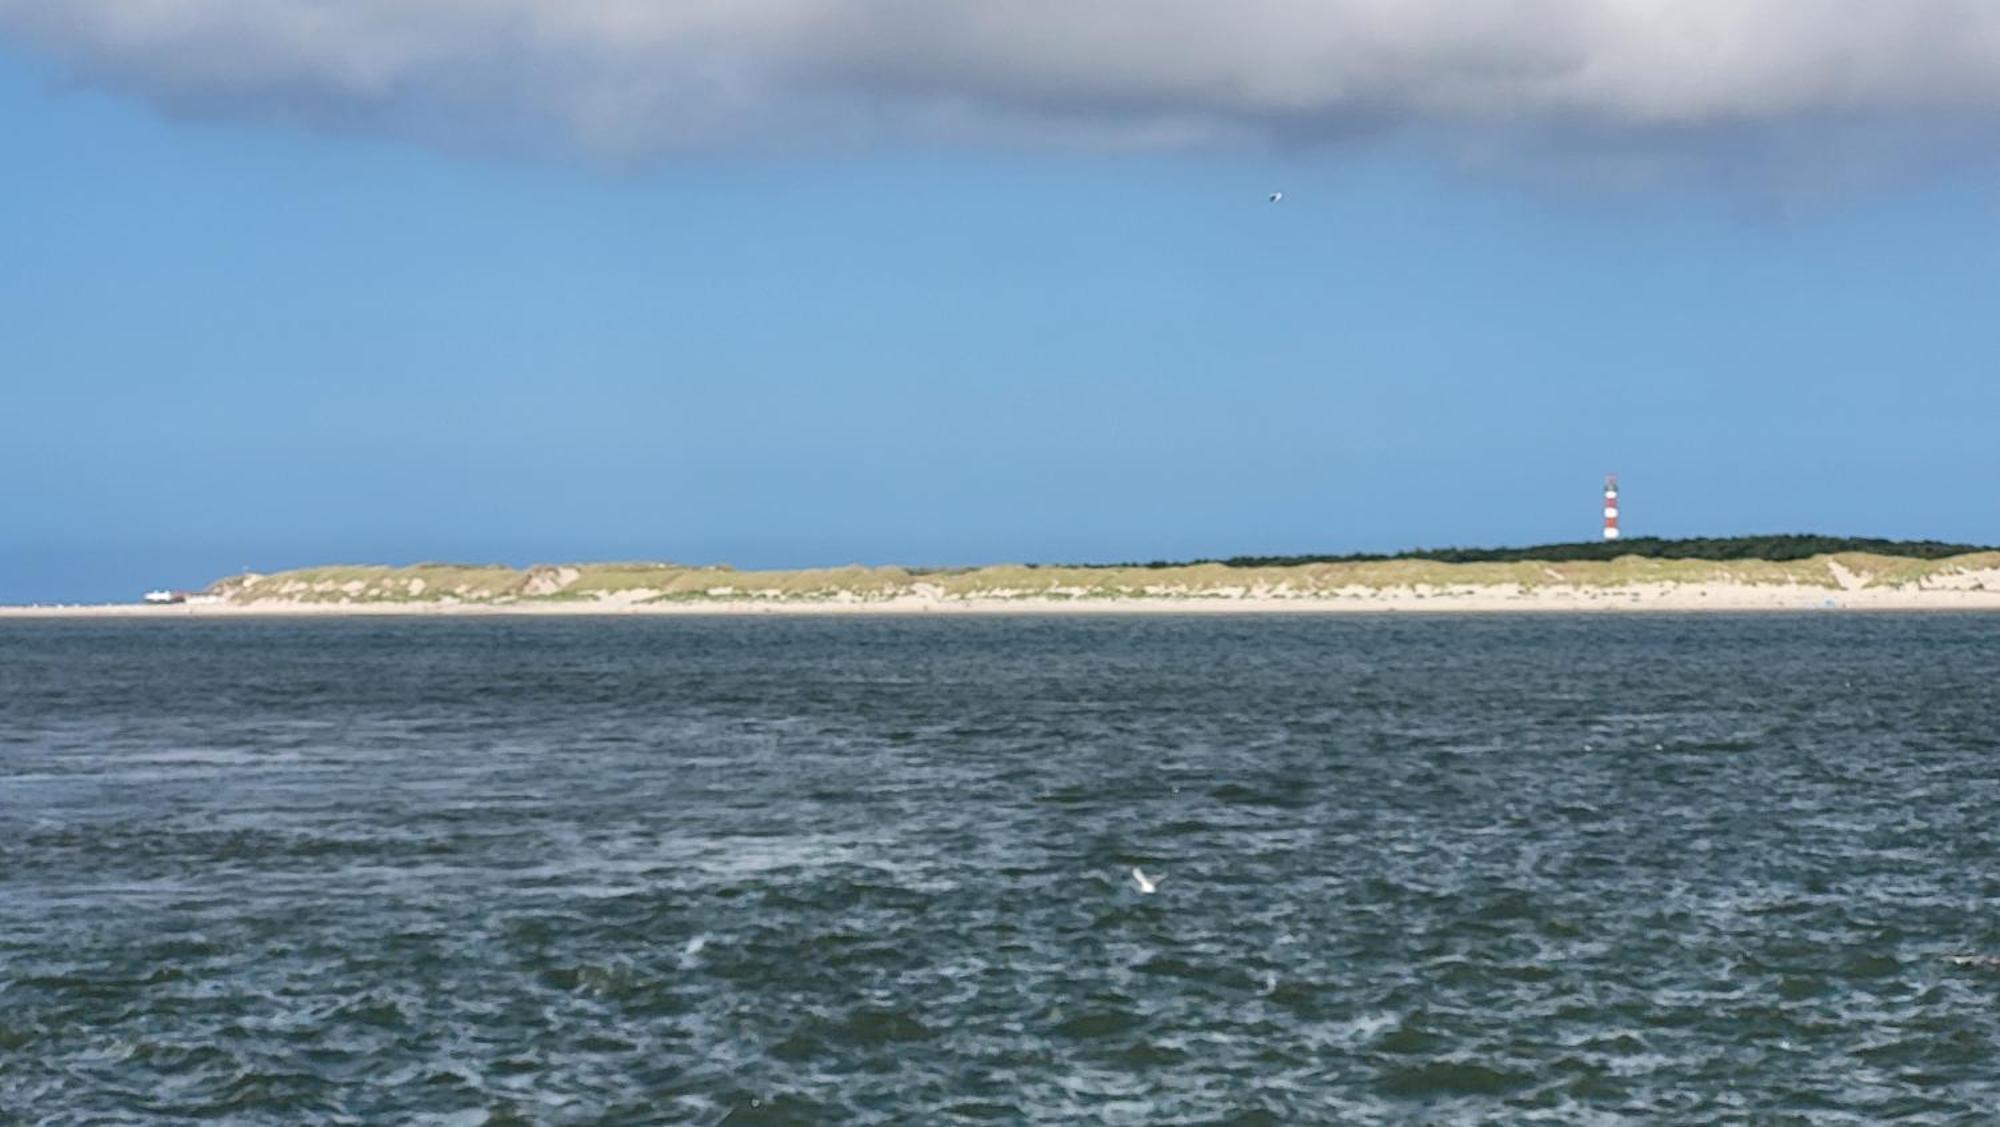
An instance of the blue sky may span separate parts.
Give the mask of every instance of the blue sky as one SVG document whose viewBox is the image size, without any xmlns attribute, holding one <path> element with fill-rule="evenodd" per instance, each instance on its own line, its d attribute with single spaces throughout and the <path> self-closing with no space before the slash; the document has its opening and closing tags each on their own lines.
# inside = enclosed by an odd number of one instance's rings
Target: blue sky
<svg viewBox="0 0 2000 1127">
<path fill-rule="evenodd" d="M 701 147 L 612 159 L 198 112 L 84 83 L 34 49 L 0 49 L 0 602 L 114 599 L 154 585 L 195 586 L 226 572 L 338 561 L 668 559 L 756 566 L 1114 560 L 1550 541 L 1594 536 L 1601 474 L 1622 475 L 1628 535 L 1802 531 L 2000 542 L 1997 199 L 1990 169 L 1976 165 L 1819 194 L 1696 173 L 1610 188 L 1558 170 L 1483 169 L 1396 132 L 1353 141 L 1135 146 L 944 143 L 903 132 L 865 145 Z"/>
</svg>

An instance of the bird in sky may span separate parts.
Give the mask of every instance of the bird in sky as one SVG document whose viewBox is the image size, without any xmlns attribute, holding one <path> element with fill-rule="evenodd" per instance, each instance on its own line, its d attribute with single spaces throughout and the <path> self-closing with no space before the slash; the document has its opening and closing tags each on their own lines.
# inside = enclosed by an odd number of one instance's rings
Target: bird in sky
<svg viewBox="0 0 2000 1127">
<path fill-rule="evenodd" d="M 1284 193 L 1281 191 L 1274 191 L 1268 197 L 1268 202 L 1276 204 L 1282 200 Z"/>
</svg>

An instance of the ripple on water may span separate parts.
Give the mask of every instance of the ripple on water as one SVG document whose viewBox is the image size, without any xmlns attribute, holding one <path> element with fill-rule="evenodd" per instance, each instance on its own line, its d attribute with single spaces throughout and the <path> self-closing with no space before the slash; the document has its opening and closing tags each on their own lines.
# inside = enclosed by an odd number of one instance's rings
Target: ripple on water
<svg viewBox="0 0 2000 1127">
<path fill-rule="evenodd" d="M 573 622 L 0 624 L 0 1120 L 513 1123 L 1054 1123 L 1981 1122 L 2000 1101 L 1990 899 L 2000 638 L 1985 617 L 1671 618 Z M 1131 889 L 1131 865 L 1165 878 L 1153 897 Z"/>
</svg>

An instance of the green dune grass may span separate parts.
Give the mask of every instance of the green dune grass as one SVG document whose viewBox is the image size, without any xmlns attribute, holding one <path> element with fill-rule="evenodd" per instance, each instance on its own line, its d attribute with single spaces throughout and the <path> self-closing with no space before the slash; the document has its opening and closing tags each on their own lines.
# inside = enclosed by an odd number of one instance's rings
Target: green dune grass
<svg viewBox="0 0 2000 1127">
<path fill-rule="evenodd" d="M 1979 550 L 1941 556 L 1847 551 L 1776 560 L 1730 556 L 1715 559 L 1630 553 L 1603 558 L 1446 560 L 1424 556 L 1254 563 L 1204 562 L 1172 565 L 1052 566 L 1009 564 L 935 570 L 856 566 L 824 569 L 740 571 L 725 566 L 630 562 L 514 567 L 496 564 L 341 565 L 232 577 L 215 583 L 209 591 L 234 603 L 285 602 L 334 604 L 441 603 L 500 605 L 542 602 L 633 603 L 766 600 L 864 602 L 906 597 L 970 600 L 1045 599 L 1068 600 L 1139 599 L 1157 600 L 1257 596 L 1338 598 L 1391 590 L 1431 594 L 1474 589 L 1617 589 L 1642 585 L 1722 583 L 1840 589 L 1849 584 L 1877 588 L 1929 583 L 1968 572 L 2000 568 L 2000 550 Z"/>
</svg>

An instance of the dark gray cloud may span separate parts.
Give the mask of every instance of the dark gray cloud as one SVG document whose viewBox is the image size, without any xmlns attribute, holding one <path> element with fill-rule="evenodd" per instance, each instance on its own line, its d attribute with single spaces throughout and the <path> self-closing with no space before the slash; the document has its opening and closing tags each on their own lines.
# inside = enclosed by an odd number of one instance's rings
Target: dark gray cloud
<svg viewBox="0 0 2000 1127">
<path fill-rule="evenodd" d="M 1701 133 L 1738 138 L 1808 126 L 1802 137 L 1947 124 L 1946 135 L 2000 124 L 2000 2 L 1976 0 L 845 0 L 0 0 L 0 37 L 59 60 L 78 79 L 145 98 L 173 112 L 394 132 L 439 142 L 504 139 L 621 159 L 736 143 L 847 143 L 911 138 L 1113 147 L 1183 146 L 1246 139 L 1299 140 L 1402 127 L 1463 137 L 1572 136 L 1615 153 Z"/>
</svg>

